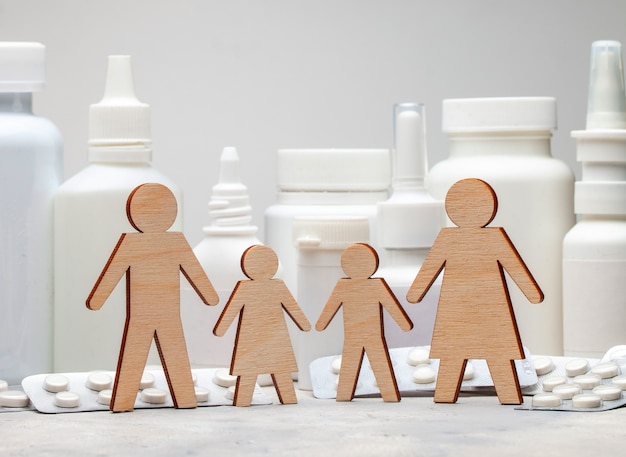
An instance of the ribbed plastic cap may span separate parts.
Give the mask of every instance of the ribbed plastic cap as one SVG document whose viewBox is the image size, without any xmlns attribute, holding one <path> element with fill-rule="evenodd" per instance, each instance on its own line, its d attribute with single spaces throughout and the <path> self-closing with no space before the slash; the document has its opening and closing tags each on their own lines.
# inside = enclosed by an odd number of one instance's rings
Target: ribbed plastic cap
<svg viewBox="0 0 626 457">
<path fill-rule="evenodd" d="M 454 133 L 536 131 L 550 131 L 556 129 L 557 122 L 556 111 L 556 99 L 552 97 L 504 97 L 502 98 L 483 98 L 451 99 L 443 100 L 442 111 L 442 131 L 446 133 Z"/>
<path fill-rule="evenodd" d="M 35 92 L 43 90 L 45 83 L 45 47 L 42 43 L 24 42 L 0 42 L 0 92 Z"/>
<path fill-rule="evenodd" d="M 150 107 L 136 98 L 130 56 L 109 56 L 104 96 L 100 102 L 90 106 L 89 121 L 89 145 L 97 146 L 133 145 L 150 143 L 151 139 L 150 128 Z"/>
<path fill-rule="evenodd" d="M 389 186 L 391 173 L 390 154 L 388 149 L 283 149 L 278 151 L 278 186 L 280 190 L 289 191 L 376 191 L 387 190 Z"/>
<path fill-rule="evenodd" d="M 354 216 L 352 217 L 322 217 L 308 216 L 294 218 L 293 223 L 293 242 L 296 247 L 302 249 L 317 249 L 342 250 L 354 243 L 370 243 L 369 221 L 367 217 Z"/>
</svg>

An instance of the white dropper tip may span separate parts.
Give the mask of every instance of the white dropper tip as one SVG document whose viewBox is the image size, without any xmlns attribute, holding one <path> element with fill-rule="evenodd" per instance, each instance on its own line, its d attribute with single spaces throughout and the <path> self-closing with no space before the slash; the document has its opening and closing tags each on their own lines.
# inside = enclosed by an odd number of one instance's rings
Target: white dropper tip
<svg viewBox="0 0 626 457">
<path fill-rule="evenodd" d="M 621 43 L 617 41 L 597 41 L 592 43 L 590 76 L 587 121 L 587 129 L 626 129 L 626 94 L 624 83 L 623 61 L 621 51 Z"/>
<path fill-rule="evenodd" d="M 403 103 L 395 106 L 394 147 L 393 191 L 402 190 L 420 189 L 424 188 L 424 181 L 427 171 L 427 160 L 425 140 L 424 105 L 416 103 Z"/>
<path fill-rule="evenodd" d="M 220 159 L 219 184 L 241 184 L 241 180 L 239 166 L 239 158 L 237 150 L 235 147 L 225 147 L 222 152 Z"/>
<path fill-rule="evenodd" d="M 100 104 L 122 105 L 140 103 L 136 96 L 130 56 L 126 55 L 109 56 L 104 94 Z"/>
</svg>

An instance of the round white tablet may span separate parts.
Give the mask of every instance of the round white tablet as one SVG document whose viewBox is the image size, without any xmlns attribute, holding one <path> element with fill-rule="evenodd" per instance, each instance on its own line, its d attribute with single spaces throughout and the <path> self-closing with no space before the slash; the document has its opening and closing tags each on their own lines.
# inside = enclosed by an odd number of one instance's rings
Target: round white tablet
<svg viewBox="0 0 626 457">
<path fill-rule="evenodd" d="M 607 362 L 598 364 L 591 369 L 591 372 L 597 374 L 603 379 L 611 378 L 616 376 L 620 374 L 619 370 L 619 366 L 614 362 Z"/>
<path fill-rule="evenodd" d="M 203 387 L 196 386 L 195 389 L 195 393 L 197 402 L 200 403 L 204 402 L 208 402 L 210 398 L 210 391 L 207 389 Z"/>
<path fill-rule="evenodd" d="M 428 384 L 434 382 L 436 378 L 436 374 L 434 369 L 428 365 L 419 365 L 412 373 L 412 381 L 417 384 Z"/>
<path fill-rule="evenodd" d="M 579 386 L 574 384 L 560 384 L 562 385 L 555 386 L 552 391 L 556 395 L 558 395 L 561 399 L 566 400 L 572 399 L 576 395 L 580 394 L 581 390 Z"/>
<path fill-rule="evenodd" d="M 585 359 L 579 358 L 577 359 L 573 359 L 566 363 L 565 368 L 567 376 L 572 377 L 579 375 L 584 374 L 589 370 L 589 362 Z"/>
<path fill-rule="evenodd" d="M 429 355 L 429 349 L 421 347 L 416 347 L 409 352 L 407 358 L 407 363 L 413 366 L 416 366 L 424 364 L 430 364 L 431 362 Z"/>
<path fill-rule="evenodd" d="M 611 384 L 606 384 L 604 385 L 599 385 L 593 388 L 592 392 L 600 396 L 603 400 L 607 401 L 618 400 L 622 398 L 622 392 L 621 388 L 615 385 Z"/>
<path fill-rule="evenodd" d="M 469 360 L 466 364 L 465 370 L 463 376 L 463 381 L 465 381 L 473 379 L 475 375 L 475 369 L 473 365 Z"/>
<path fill-rule="evenodd" d="M 611 380 L 612 384 L 613 384 L 621 388 L 622 390 L 626 390 L 626 375 L 620 375 L 618 376 L 617 376 Z"/>
<path fill-rule="evenodd" d="M 601 378 L 598 374 L 590 373 L 589 374 L 579 375 L 573 378 L 573 382 L 578 385 L 583 389 L 592 389 L 597 386 L 601 384 Z"/>
<path fill-rule="evenodd" d="M 230 387 L 235 385 L 237 380 L 237 376 L 233 376 L 229 374 L 229 369 L 217 369 L 214 375 L 213 382 L 217 385 L 223 387 Z"/>
<path fill-rule="evenodd" d="M 561 406 L 561 399 L 559 396 L 552 393 L 539 393 L 534 395 L 532 401 L 532 406 L 537 407 L 557 407 Z"/>
<path fill-rule="evenodd" d="M 27 407 L 29 404 L 29 399 L 27 395 L 21 391 L 8 390 L 0 392 L 0 406 L 4 407 L 15 408 Z"/>
<path fill-rule="evenodd" d="M 155 380 L 154 375 L 148 372 L 144 372 L 141 379 L 139 389 L 141 390 L 153 387 Z"/>
<path fill-rule="evenodd" d="M 552 392 L 555 386 L 562 385 L 567 383 L 567 379 L 565 377 L 561 376 L 554 376 L 544 379 L 543 381 L 543 388 L 544 392 Z"/>
<path fill-rule="evenodd" d="M 536 373 L 539 376 L 545 375 L 551 372 L 554 368 L 554 364 L 551 357 L 541 356 L 539 357 L 533 357 L 533 361 Z"/>
<path fill-rule="evenodd" d="M 141 397 L 142 401 L 153 404 L 160 404 L 165 403 L 167 397 L 167 393 L 161 389 L 155 388 L 146 388 L 142 390 Z"/>
<path fill-rule="evenodd" d="M 58 374 L 51 374 L 44 378 L 43 388 L 47 391 L 53 393 L 67 391 L 69 387 L 69 380 L 66 376 Z"/>
<path fill-rule="evenodd" d="M 80 399 L 79 395 L 73 392 L 67 391 L 62 391 L 57 393 L 56 392 L 54 403 L 57 406 L 63 408 L 74 408 L 80 406 Z"/>
<path fill-rule="evenodd" d="M 111 389 L 112 380 L 111 376 L 106 373 L 100 372 L 93 372 L 88 375 L 85 385 L 88 389 L 98 392 L 107 389 Z"/>
<path fill-rule="evenodd" d="M 333 359 L 331 363 L 331 369 L 333 373 L 338 374 L 340 373 L 341 368 L 341 364 L 342 360 L 341 356 L 338 356 Z"/>
<path fill-rule="evenodd" d="M 231 400 L 231 401 L 234 400 L 236 386 L 229 386 L 225 395 L 226 399 Z"/>
<path fill-rule="evenodd" d="M 4 391 L 8 390 L 8 382 L 0 379 L 0 391 Z"/>
<path fill-rule="evenodd" d="M 110 389 L 104 389 L 99 392 L 98 395 L 97 399 L 97 403 L 104 405 L 110 405 L 110 403 L 112 396 L 112 390 Z"/>
<path fill-rule="evenodd" d="M 584 393 L 576 395 L 572 398 L 572 404 L 574 408 L 595 408 L 601 406 L 602 400 L 600 396 L 592 393 Z"/>
</svg>

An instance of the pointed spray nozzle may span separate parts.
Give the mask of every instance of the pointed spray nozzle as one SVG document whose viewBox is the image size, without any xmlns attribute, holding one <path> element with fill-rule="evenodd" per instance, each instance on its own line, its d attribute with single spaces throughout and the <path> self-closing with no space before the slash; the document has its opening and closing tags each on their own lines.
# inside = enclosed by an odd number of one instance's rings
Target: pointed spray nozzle
<svg viewBox="0 0 626 457">
<path fill-rule="evenodd" d="M 150 143 L 150 106 L 139 101 L 136 97 L 130 56 L 116 55 L 109 56 L 104 95 L 100 102 L 90 106 L 89 140 L 90 146 L 127 146 L 146 145 Z"/>
<path fill-rule="evenodd" d="M 426 135 L 424 113 L 424 105 L 419 103 L 403 103 L 394 105 L 394 123 L 393 186 L 394 190 L 423 189 L 428 167 L 427 161 L 425 137 Z"/>
<path fill-rule="evenodd" d="M 621 43 L 617 41 L 597 41 L 592 43 L 590 76 L 588 100 L 587 129 L 626 129 L 626 93 L 624 83 L 623 61 L 621 51 Z"/>
</svg>

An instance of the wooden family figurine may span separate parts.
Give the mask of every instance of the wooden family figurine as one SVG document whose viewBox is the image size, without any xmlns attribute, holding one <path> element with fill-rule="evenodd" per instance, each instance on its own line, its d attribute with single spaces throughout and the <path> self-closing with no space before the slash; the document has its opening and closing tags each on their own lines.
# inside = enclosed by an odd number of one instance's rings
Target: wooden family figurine
<svg viewBox="0 0 626 457">
<path fill-rule="evenodd" d="M 502 227 L 486 227 L 497 214 L 497 198 L 495 192 L 486 182 L 478 179 L 463 179 L 452 186 L 446 196 L 445 205 L 448 216 L 457 227 L 442 228 L 407 294 L 407 301 L 414 303 L 421 301 L 441 271 L 445 268 L 438 306 L 430 353 L 431 357 L 440 359 L 434 402 L 453 403 L 457 400 L 467 359 L 486 359 L 500 404 L 522 404 L 522 396 L 513 360 L 525 358 L 503 271 L 508 273 L 531 303 L 540 303 L 543 299 L 542 292 Z"/>
<path fill-rule="evenodd" d="M 383 278 L 371 278 L 378 268 L 379 259 L 375 250 L 367 244 L 353 244 L 344 250 L 341 259 L 341 267 L 348 277 L 339 279 L 316 324 L 316 329 L 321 332 L 327 327 L 338 311 L 343 305 L 344 341 L 336 401 L 349 401 L 353 399 L 363 358 L 366 352 L 384 402 L 399 402 L 400 397 L 384 334 L 382 313 L 384 307 L 404 331 L 410 331 L 414 326 Z"/>
<path fill-rule="evenodd" d="M 160 184 L 149 183 L 141 185 L 134 189 L 128 198 L 126 208 L 128 219 L 137 232 L 122 234 L 109 259 L 87 300 L 87 308 L 94 310 L 100 309 L 121 278 L 126 276 L 127 313 L 110 406 L 111 411 L 117 412 L 133 410 L 142 375 L 153 337 L 156 344 L 175 408 L 195 408 L 197 403 L 180 316 L 180 273 L 183 273 L 206 305 L 217 305 L 218 296 L 184 236 L 181 232 L 165 232 L 172 225 L 177 215 L 177 204 L 174 196 L 168 188 Z"/>
<path fill-rule="evenodd" d="M 284 316 L 285 311 L 301 331 L 310 331 L 310 323 L 283 281 L 279 279 L 272 279 L 279 265 L 277 256 L 271 248 L 261 245 L 255 245 L 248 248 L 243 254 L 241 260 L 242 271 L 249 280 L 239 281 L 231 295 L 213 331 L 216 336 L 223 336 L 236 317 L 239 316 L 236 339 L 229 373 L 237 378 L 233 404 L 237 406 L 250 406 L 258 374 L 271 374 L 280 402 L 284 404 L 296 404 L 297 400 L 291 373 L 298 371 L 296 361 Z"/>
</svg>

